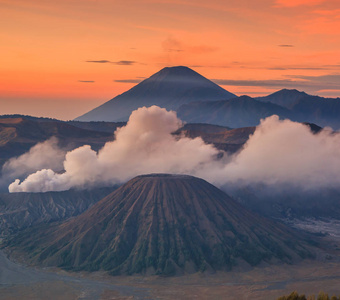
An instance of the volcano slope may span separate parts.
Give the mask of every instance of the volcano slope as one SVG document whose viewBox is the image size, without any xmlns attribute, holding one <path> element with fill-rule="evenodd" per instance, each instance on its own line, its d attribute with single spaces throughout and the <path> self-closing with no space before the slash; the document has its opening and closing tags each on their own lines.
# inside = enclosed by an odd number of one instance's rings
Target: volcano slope
<svg viewBox="0 0 340 300">
<path fill-rule="evenodd" d="M 73 216 L 79 215 L 91 206 L 116 189 L 116 187 L 105 187 L 88 190 L 76 190 L 72 189 L 67 191 L 38 193 L 4 193 L 0 194 L 0 239 L 16 232 L 35 225 L 65 220 Z"/>
<path fill-rule="evenodd" d="M 74 271 L 85 270 L 89 271 L 104 270 L 113 275 L 129 275 L 134 273 L 172 275 L 202 271 L 229 270 L 236 264 L 256 265 L 262 262 L 274 263 L 279 261 L 289 263 L 301 258 L 312 257 L 310 249 L 294 231 L 250 212 L 234 201 L 226 194 L 204 180 L 189 176 L 179 175 L 154 174 L 136 177 L 100 201 L 81 215 L 61 224 L 42 228 L 31 228 L 3 242 L 3 246 L 18 254 L 25 253 L 29 263 L 56 266 Z"/>
</svg>

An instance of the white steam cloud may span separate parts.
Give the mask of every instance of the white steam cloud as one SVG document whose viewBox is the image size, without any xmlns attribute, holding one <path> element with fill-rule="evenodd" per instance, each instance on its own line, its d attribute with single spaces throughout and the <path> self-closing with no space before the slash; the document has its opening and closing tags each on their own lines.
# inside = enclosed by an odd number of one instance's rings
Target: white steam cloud
<svg viewBox="0 0 340 300">
<path fill-rule="evenodd" d="M 189 174 L 203 178 L 214 184 L 221 186 L 225 184 L 253 184 L 261 183 L 277 185 L 282 184 L 289 184 L 306 188 L 340 187 L 340 135 L 327 129 L 323 130 L 317 134 L 313 134 L 308 126 L 287 120 L 281 121 L 276 115 L 263 120 L 241 151 L 233 156 L 229 156 L 225 153 L 223 158 L 219 158 L 220 151 L 204 143 L 201 138 L 192 139 L 184 137 L 176 138 L 171 133 L 178 129 L 182 124 L 174 112 L 170 112 L 156 106 L 140 108 L 132 113 L 126 126 L 115 131 L 116 141 L 106 143 L 104 147 L 97 153 L 88 146 L 84 146 L 67 153 L 63 164 L 65 173 L 59 174 L 50 169 L 44 169 L 30 175 L 21 183 L 18 179 L 9 186 L 9 192 L 33 192 L 66 190 L 72 187 L 87 187 L 120 183 L 140 174 L 155 173 L 166 173 Z"/>
<path fill-rule="evenodd" d="M 45 168 L 52 169 L 58 171 L 63 170 L 63 162 L 65 159 L 66 151 L 59 148 L 58 143 L 58 139 L 54 137 L 49 139 L 32 147 L 28 152 L 18 157 L 12 158 L 7 161 L 3 166 L 2 171 L 2 176 L 5 178 L 13 180 L 13 179 L 24 176 Z"/>
<path fill-rule="evenodd" d="M 214 172 L 207 175 L 210 180 L 221 185 L 228 183 L 254 184 L 263 183 L 267 185 L 289 185 L 299 187 L 303 189 L 316 189 L 325 187 L 340 188 L 340 134 L 333 132 L 330 128 L 326 128 L 315 135 L 307 125 L 287 120 L 279 120 L 278 116 L 274 115 L 263 120 L 254 133 L 249 139 L 241 151 L 227 164 L 221 170 L 211 170 Z"/>
<path fill-rule="evenodd" d="M 169 173 L 184 173 L 191 174 L 207 168 L 220 152 L 211 145 L 206 145 L 201 138 L 192 139 L 184 138 L 176 139 L 171 133 L 181 127 L 182 123 L 177 117 L 175 112 L 170 112 L 156 106 L 140 108 L 132 113 L 126 126 L 115 130 L 115 141 L 106 143 L 104 147 L 97 153 L 88 146 L 83 146 L 67 153 L 64 163 L 65 172 L 61 174 L 56 173 L 50 169 L 44 169 L 30 175 L 21 183 L 18 179 L 9 186 L 9 192 L 38 192 L 67 190 L 72 187 L 89 187 L 97 185 L 113 184 L 123 182 L 137 175 L 156 172 Z"/>
</svg>

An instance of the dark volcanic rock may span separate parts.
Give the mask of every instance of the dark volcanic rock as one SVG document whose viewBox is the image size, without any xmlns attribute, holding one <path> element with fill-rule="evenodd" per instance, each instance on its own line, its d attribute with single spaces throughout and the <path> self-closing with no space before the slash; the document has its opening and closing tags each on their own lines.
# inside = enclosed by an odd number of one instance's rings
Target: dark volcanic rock
<svg viewBox="0 0 340 300">
<path fill-rule="evenodd" d="M 113 274 L 132 274 L 136 273 L 169 275 L 209 270 L 228 270 L 234 265 L 241 262 L 255 265 L 261 262 L 274 262 L 281 261 L 288 262 L 301 257 L 310 256 L 310 253 L 292 230 L 256 215 L 245 209 L 220 190 L 203 180 L 189 176 L 160 174 L 136 177 L 103 199 L 83 214 L 60 225 L 43 228 L 33 228 L 8 240 L 4 244 L 14 251 L 25 251 L 31 262 L 75 270 L 105 270 Z"/>
<path fill-rule="evenodd" d="M 80 214 L 114 190 L 114 187 L 108 187 L 106 188 L 99 188 L 91 190 L 71 190 L 59 192 L 33 193 L 8 193 L 0 194 L 0 238 L 32 226 L 44 223 L 49 223 L 55 221 L 60 221 Z"/>
</svg>

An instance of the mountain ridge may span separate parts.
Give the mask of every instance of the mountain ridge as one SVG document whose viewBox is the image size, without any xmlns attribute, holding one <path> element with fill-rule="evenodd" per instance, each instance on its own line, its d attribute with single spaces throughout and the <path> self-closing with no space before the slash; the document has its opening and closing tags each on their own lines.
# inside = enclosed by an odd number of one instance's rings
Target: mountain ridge
<svg viewBox="0 0 340 300">
<path fill-rule="evenodd" d="M 295 89 L 282 89 L 266 96 L 260 97 L 256 97 L 255 99 L 262 102 L 269 102 L 274 104 L 279 105 L 288 109 L 292 109 L 295 104 L 302 98 L 310 95 L 302 91 L 299 91 Z"/>
<path fill-rule="evenodd" d="M 268 117 L 274 114 L 278 115 L 283 118 L 290 118 L 290 111 L 283 107 L 273 103 L 262 102 L 248 96 L 240 96 L 233 99 L 204 102 L 192 102 L 181 106 L 177 112 L 180 119 L 190 123 L 206 123 L 235 128 L 256 126 L 260 123 L 260 119 Z"/>
<path fill-rule="evenodd" d="M 203 100 L 208 101 L 213 100 L 228 99 L 236 96 L 225 90 L 219 86 L 188 67 L 180 66 L 176 67 L 167 67 L 154 74 L 129 90 L 117 96 L 83 115 L 76 118 L 75 121 L 126 121 L 133 110 L 143 106 L 148 106 L 157 105 L 165 108 L 169 110 L 176 110 L 180 105 L 194 101 L 199 101 Z"/>
</svg>

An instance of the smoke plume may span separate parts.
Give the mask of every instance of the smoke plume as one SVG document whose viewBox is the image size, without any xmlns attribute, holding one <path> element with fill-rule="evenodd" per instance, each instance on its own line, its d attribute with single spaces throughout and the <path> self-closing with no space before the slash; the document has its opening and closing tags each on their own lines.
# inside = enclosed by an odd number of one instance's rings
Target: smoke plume
<svg viewBox="0 0 340 300">
<path fill-rule="evenodd" d="M 326 187 L 339 187 L 340 181 L 340 135 L 327 128 L 315 134 L 310 130 L 309 126 L 288 120 L 279 120 L 278 116 L 274 115 L 261 121 L 261 123 L 240 152 L 234 156 L 230 163 L 224 165 L 222 169 L 218 170 L 212 170 L 213 172 L 207 175 L 211 180 L 220 185 L 228 183 L 249 184 L 284 185 L 289 185 L 299 187 L 305 189 L 316 189 Z"/>
<path fill-rule="evenodd" d="M 30 175 L 22 182 L 18 179 L 9 186 L 9 192 L 33 192 L 66 190 L 72 187 L 80 188 L 121 183 L 137 175 L 151 173 L 166 173 L 189 174 L 203 178 L 214 184 L 221 186 L 227 184 L 240 185 L 259 184 L 263 183 L 267 185 L 292 185 L 308 189 L 340 186 L 340 135 L 327 128 L 317 134 L 313 134 L 308 126 L 287 120 L 281 120 L 276 116 L 271 116 L 261 121 L 254 134 L 250 136 L 243 149 L 234 155 L 228 156 L 225 152 L 221 159 L 220 151 L 210 145 L 205 144 L 201 138 L 192 139 L 184 137 L 177 138 L 170 134 L 182 126 L 182 122 L 178 119 L 175 112 L 165 110 L 156 106 L 140 108 L 132 113 L 126 126 L 116 130 L 114 141 L 106 143 L 104 147 L 98 152 L 93 151 L 89 146 L 83 146 L 67 153 L 63 165 L 65 172 L 61 174 L 55 172 L 53 168 L 40 170 Z"/>
<path fill-rule="evenodd" d="M 41 169 L 46 168 L 52 169 L 58 171 L 63 170 L 63 162 L 65 158 L 66 151 L 59 148 L 58 143 L 58 139 L 54 137 L 49 139 L 32 147 L 28 152 L 20 156 L 9 159 L 3 166 L 2 170 L 2 174 L 3 178 L 11 179 L 12 180 L 16 178 L 26 176 Z"/>
<path fill-rule="evenodd" d="M 177 117 L 175 112 L 170 112 L 156 106 L 140 108 L 132 113 L 126 126 L 115 130 L 115 141 L 106 143 L 104 147 L 97 153 L 88 146 L 83 146 L 67 153 L 64 163 L 64 173 L 60 174 L 56 173 L 51 169 L 44 169 L 30 175 L 21 183 L 18 179 L 9 186 L 9 192 L 38 192 L 67 190 L 72 187 L 87 187 L 120 183 L 140 174 L 159 172 L 160 173 L 183 173 L 192 174 L 208 167 L 219 152 L 213 146 L 205 144 L 201 138 L 191 139 L 183 137 L 177 140 L 171 133 L 181 127 L 182 123 Z"/>
</svg>

